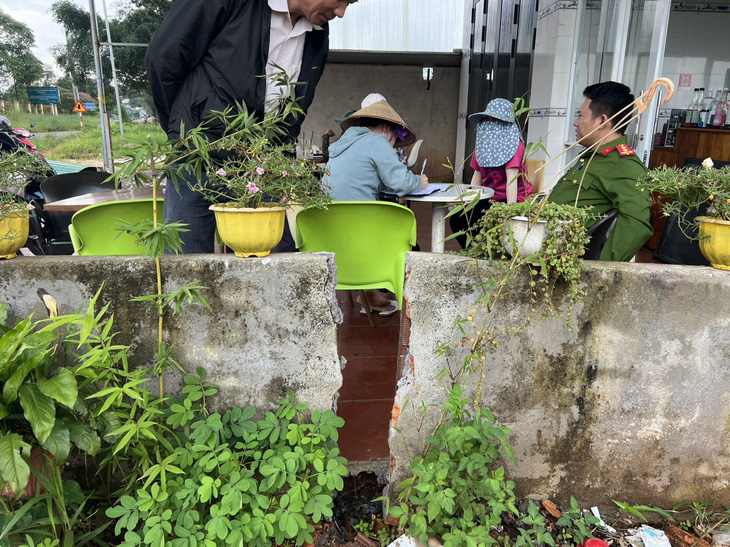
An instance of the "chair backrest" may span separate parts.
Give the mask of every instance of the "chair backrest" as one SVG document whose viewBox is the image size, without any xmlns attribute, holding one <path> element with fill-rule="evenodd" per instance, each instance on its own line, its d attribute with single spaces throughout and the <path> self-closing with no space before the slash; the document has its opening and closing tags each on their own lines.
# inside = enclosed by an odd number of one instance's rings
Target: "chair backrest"
<svg viewBox="0 0 730 547">
<path fill-rule="evenodd" d="M 337 266 L 337 288 L 346 290 L 386 288 L 394 292 L 400 305 L 402 301 L 406 252 L 411 250 L 416 240 L 416 222 L 412 210 L 397 204 L 386 202 L 337 202 L 330 205 L 327 210 L 312 208 L 301 211 L 297 216 L 297 238 L 302 252 L 334 252 Z"/>
<path fill-rule="evenodd" d="M 421 146 L 423 142 L 423 139 L 418 139 L 413 145 L 409 154 L 407 161 L 407 166 L 410 168 L 414 166 L 417 162 Z"/>
<path fill-rule="evenodd" d="M 90 193 L 102 192 L 115 189 L 113 183 L 101 184 L 110 176 L 108 172 L 99 171 L 84 171 L 73 173 L 65 173 L 49 177 L 40 183 L 40 189 L 45 203 L 49 203 L 72 197 Z M 44 238 L 50 245 L 53 250 L 51 254 L 71 254 L 73 250 L 70 239 L 68 227 L 71 223 L 73 212 L 65 211 L 44 211 L 40 213 L 44 226 Z"/>
<path fill-rule="evenodd" d="M 603 248 L 616 222 L 618 215 L 618 209 L 612 209 L 601 219 L 596 222 L 587 232 L 591 239 L 586 246 L 583 258 L 586 260 L 599 260 Z"/>
<path fill-rule="evenodd" d="M 541 192 L 544 173 L 544 169 L 537 170 L 546 164 L 545 160 L 535 159 L 526 159 L 526 165 L 528 180 L 532 187 L 532 194 L 536 194 Z"/>
<path fill-rule="evenodd" d="M 143 255 L 143 246 L 137 245 L 134 237 L 126 233 L 121 233 L 118 229 L 118 219 L 122 219 L 131 223 L 153 218 L 153 199 L 148 199 L 112 201 L 98 204 L 87 207 L 75 213 L 69 230 L 74 249 L 79 255 Z M 158 198 L 158 219 L 162 218 L 162 210 L 163 200 Z"/>
</svg>

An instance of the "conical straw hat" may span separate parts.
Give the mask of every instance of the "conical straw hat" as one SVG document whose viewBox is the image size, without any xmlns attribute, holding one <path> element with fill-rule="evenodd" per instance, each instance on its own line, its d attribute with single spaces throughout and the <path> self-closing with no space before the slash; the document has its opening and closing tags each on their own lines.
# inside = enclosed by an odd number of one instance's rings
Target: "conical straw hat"
<svg viewBox="0 0 730 547">
<path fill-rule="evenodd" d="M 340 124 L 341 128 L 345 130 L 352 126 L 359 125 L 359 119 L 364 118 L 372 118 L 386 121 L 401 127 L 407 131 L 407 135 L 403 138 L 398 138 L 394 145 L 398 147 L 404 147 L 414 143 L 416 140 L 416 135 L 407 125 L 403 120 L 385 100 L 381 100 L 359 110 L 342 120 Z"/>
</svg>

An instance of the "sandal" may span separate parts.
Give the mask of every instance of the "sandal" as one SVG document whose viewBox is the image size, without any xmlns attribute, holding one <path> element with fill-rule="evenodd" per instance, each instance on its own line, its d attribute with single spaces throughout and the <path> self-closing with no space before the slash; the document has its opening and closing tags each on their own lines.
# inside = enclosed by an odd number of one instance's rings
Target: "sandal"
<svg viewBox="0 0 730 547">
<path fill-rule="evenodd" d="M 371 306 L 371 312 L 377 312 L 379 316 L 386 317 L 390 316 L 399 311 L 398 303 L 396 300 L 392 300 L 388 306 Z M 365 314 L 367 313 L 364 307 L 361 307 L 360 313 Z"/>
</svg>

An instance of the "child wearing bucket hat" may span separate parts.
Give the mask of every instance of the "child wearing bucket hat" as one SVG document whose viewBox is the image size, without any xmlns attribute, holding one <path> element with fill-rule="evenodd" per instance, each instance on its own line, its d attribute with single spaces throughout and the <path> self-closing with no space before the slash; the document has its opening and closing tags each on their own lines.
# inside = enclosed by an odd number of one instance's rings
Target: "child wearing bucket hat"
<svg viewBox="0 0 730 547">
<path fill-rule="evenodd" d="M 490 101 L 484 111 L 469 116 L 469 121 L 478 123 L 476 133 L 476 144 L 470 165 L 475 171 L 470 185 L 490 187 L 495 191 L 492 200 L 482 200 L 467 214 L 454 215 L 449 218 L 453 233 L 469 231 L 476 222 L 490 206 L 492 201 L 500 201 L 509 203 L 522 202 L 530 195 L 532 188 L 527 178 L 527 171 L 524 159 L 525 147 L 521 140 L 519 129 L 513 115 L 513 103 L 506 99 L 498 98 Z M 466 245 L 466 233 L 455 237 L 463 249 Z"/>
<path fill-rule="evenodd" d="M 411 145 L 416 139 L 413 132 L 385 99 L 379 99 L 368 103 L 342 120 L 340 124 L 345 133 L 329 147 L 329 159 L 324 180 L 331 188 L 331 193 L 334 201 L 377 201 L 384 190 L 389 189 L 401 197 L 428 186 L 428 177 L 414 174 L 398 159 L 393 147 Z M 384 317 L 398 311 L 398 301 L 391 300 L 378 291 L 372 289 L 364 291 L 370 307 Z"/>
</svg>

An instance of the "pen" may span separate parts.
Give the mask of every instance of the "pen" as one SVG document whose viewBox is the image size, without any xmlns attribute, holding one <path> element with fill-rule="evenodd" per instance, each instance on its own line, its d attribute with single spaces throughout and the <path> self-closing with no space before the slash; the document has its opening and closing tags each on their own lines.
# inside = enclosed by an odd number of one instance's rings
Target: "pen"
<svg viewBox="0 0 730 547">
<path fill-rule="evenodd" d="M 425 160 L 424 158 L 424 161 L 421 172 L 421 175 L 423 175 L 427 161 L 427 157 Z"/>
</svg>

